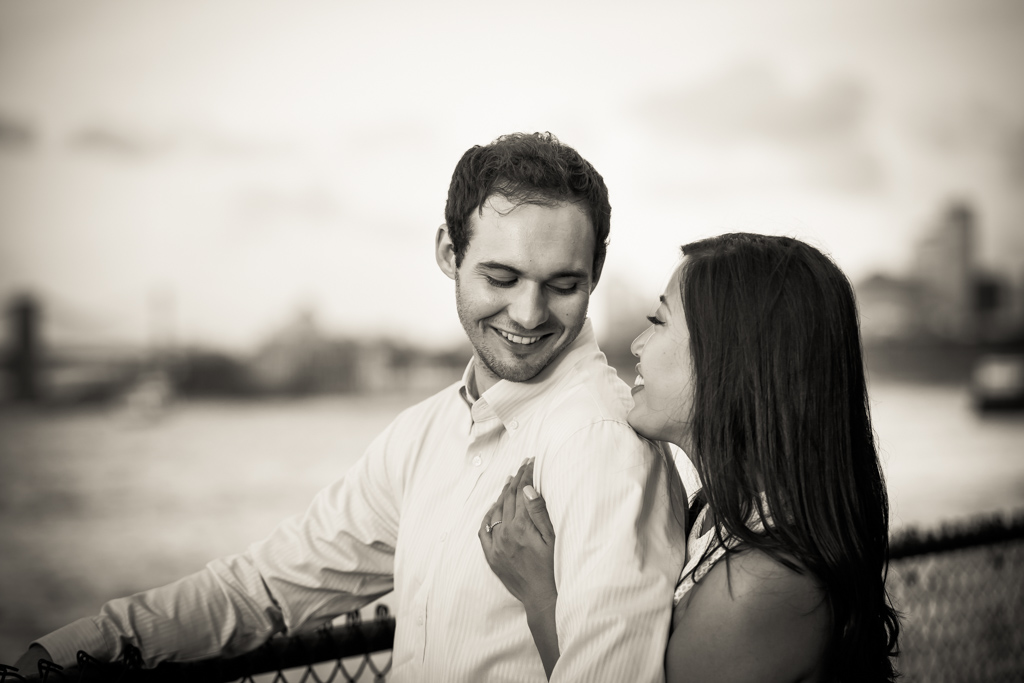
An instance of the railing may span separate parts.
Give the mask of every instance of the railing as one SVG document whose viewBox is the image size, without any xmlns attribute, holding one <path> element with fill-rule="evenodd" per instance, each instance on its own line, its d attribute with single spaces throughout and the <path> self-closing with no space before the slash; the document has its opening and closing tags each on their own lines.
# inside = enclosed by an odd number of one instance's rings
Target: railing
<svg viewBox="0 0 1024 683">
<path fill-rule="evenodd" d="M 29 675 L 0 664 L 0 683 L 19 681 L 59 683 L 218 683 L 262 681 L 261 674 L 274 683 L 293 681 L 316 683 L 384 682 L 390 668 L 395 622 L 385 605 L 378 605 L 374 621 L 361 621 L 358 611 L 346 615 L 345 623 L 287 637 L 275 637 L 254 651 L 232 658 L 219 658 L 183 663 L 165 662 L 152 669 L 143 669 L 138 650 L 129 646 L 115 663 L 99 662 L 84 652 L 78 652 L 78 664 L 65 670 L 49 662 L 40 662 L 40 671 Z"/>
<path fill-rule="evenodd" d="M 1024 681 L 1024 513 L 1012 518 L 997 517 L 970 521 L 925 534 L 912 530 L 893 536 L 887 589 L 902 617 L 900 668 L 903 683 Z M 0 664 L 0 683 L 23 680 L 53 683 L 183 683 L 227 683 L 232 681 L 282 683 L 339 683 L 359 681 L 384 681 L 390 668 L 395 622 L 384 606 L 378 606 L 375 620 L 360 621 L 357 613 L 350 614 L 344 624 L 286 638 L 278 636 L 253 652 L 238 657 L 187 663 L 165 663 L 153 669 L 143 669 L 137 651 L 128 650 L 117 663 L 101 663 L 80 652 L 78 666 L 65 670 L 43 661 L 39 672 L 29 676 Z"/>
<path fill-rule="evenodd" d="M 1024 514 L 1012 518 L 996 517 L 971 521 L 925 534 L 910 531 L 892 538 L 887 589 L 902 617 L 901 652 L 898 662 L 905 683 L 926 682 L 930 683 L 982 681 L 989 683 L 1004 681 L 1017 683 L 1024 680 Z"/>
</svg>

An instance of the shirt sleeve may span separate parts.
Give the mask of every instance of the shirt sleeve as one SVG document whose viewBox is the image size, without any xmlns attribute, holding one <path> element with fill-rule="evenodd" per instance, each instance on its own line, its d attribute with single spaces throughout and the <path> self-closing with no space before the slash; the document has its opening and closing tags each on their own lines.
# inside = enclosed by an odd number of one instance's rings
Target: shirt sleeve
<svg viewBox="0 0 1024 683">
<path fill-rule="evenodd" d="M 555 575 L 558 588 L 556 623 L 561 655 L 552 673 L 551 681 L 664 681 L 663 662 L 669 632 L 674 586 L 685 556 L 685 539 L 678 515 L 685 514 L 685 497 L 674 466 L 659 446 L 638 438 L 626 424 L 609 420 L 586 427 L 571 436 L 539 466 L 539 481 L 555 531 Z"/>
<path fill-rule="evenodd" d="M 80 619 L 38 640 L 58 665 L 67 666 L 74 664 L 79 649 L 102 661 L 111 661 L 119 656 L 125 644 L 131 644 L 140 650 L 145 665 L 151 667 L 164 660 L 182 661 L 240 654 L 256 647 L 274 633 L 282 629 L 280 610 L 268 594 L 250 558 L 243 554 L 211 562 L 205 569 L 168 585 L 107 602 L 97 616 Z"/>
<path fill-rule="evenodd" d="M 246 553 L 213 561 L 201 571 L 168 585 L 105 603 L 99 615 L 78 620 L 37 640 L 60 666 L 74 665 L 79 649 L 99 659 L 109 661 L 118 658 L 125 643 L 137 647 L 147 668 L 166 660 L 185 661 L 240 654 L 256 648 L 277 632 L 291 632 L 312 628 L 363 605 L 392 590 L 394 549 L 397 537 L 400 491 L 387 460 L 387 446 L 394 425 L 378 437 L 346 475 L 319 493 L 305 513 L 281 523 L 268 538 L 252 545 Z"/>
</svg>

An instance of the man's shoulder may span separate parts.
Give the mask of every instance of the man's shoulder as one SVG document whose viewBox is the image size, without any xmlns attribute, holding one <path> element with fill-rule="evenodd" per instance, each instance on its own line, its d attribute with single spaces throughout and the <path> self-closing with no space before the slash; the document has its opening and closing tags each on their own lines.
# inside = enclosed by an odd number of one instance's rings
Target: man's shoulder
<svg viewBox="0 0 1024 683">
<path fill-rule="evenodd" d="M 415 441 L 432 433 L 442 433 L 454 422 L 460 419 L 468 419 L 469 409 L 459 391 L 460 383 L 455 383 L 401 410 L 378 436 L 378 440 L 390 444 L 409 441 L 410 435 L 417 435 Z"/>
<path fill-rule="evenodd" d="M 549 439 L 548 448 L 558 452 L 563 459 L 574 452 L 594 463 L 604 459 L 634 463 L 647 461 L 660 452 L 659 445 L 638 435 L 627 422 L 627 415 L 633 404 L 629 388 L 606 363 L 598 364 L 594 362 L 574 368 L 550 394 L 543 411 L 544 431 Z"/>
<path fill-rule="evenodd" d="M 580 423 L 584 424 L 603 421 L 620 422 L 626 425 L 626 417 L 632 405 L 629 387 L 618 376 L 615 370 L 606 363 L 595 360 L 589 360 L 575 365 L 551 392 L 547 408 L 548 413 L 574 424 Z"/>
<path fill-rule="evenodd" d="M 464 406 L 465 402 L 460 393 L 461 380 L 448 386 L 402 410 L 395 418 L 394 423 L 403 422 L 418 421 L 431 418 L 441 413 L 450 412 L 454 406 Z"/>
<path fill-rule="evenodd" d="M 401 410 L 377 436 L 369 449 L 375 453 L 383 453 L 386 460 L 401 468 L 415 465 L 423 454 L 430 451 L 432 447 L 452 443 L 452 435 L 461 432 L 457 427 L 461 421 L 469 421 L 470 411 L 459 391 L 460 383 L 455 383 Z"/>
</svg>

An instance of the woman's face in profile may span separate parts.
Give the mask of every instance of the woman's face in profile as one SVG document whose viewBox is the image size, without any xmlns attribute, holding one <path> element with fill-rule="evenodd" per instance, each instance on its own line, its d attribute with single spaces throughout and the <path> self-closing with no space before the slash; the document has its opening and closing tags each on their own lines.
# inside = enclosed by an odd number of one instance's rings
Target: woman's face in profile
<svg viewBox="0 0 1024 683">
<path fill-rule="evenodd" d="M 627 418 L 630 425 L 641 435 L 651 439 L 673 442 L 686 451 L 689 445 L 690 426 L 688 421 L 693 398 L 692 372 L 689 345 L 689 335 L 680 293 L 680 266 L 672 275 L 655 309 L 648 317 L 652 324 L 631 344 L 631 351 L 640 361 L 637 365 L 637 378 L 632 392 L 634 405 Z"/>
</svg>

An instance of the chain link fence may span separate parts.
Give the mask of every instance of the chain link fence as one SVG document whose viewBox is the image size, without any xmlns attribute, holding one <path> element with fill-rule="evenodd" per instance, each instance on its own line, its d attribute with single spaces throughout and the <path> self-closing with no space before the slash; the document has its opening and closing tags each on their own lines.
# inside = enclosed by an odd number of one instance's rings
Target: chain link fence
<svg viewBox="0 0 1024 683">
<path fill-rule="evenodd" d="M 910 531 L 893 538 L 887 587 L 894 604 L 902 616 L 899 667 L 906 683 L 1024 682 L 1024 514 L 1011 518 L 995 517 L 942 528 L 928 535 Z"/>
<path fill-rule="evenodd" d="M 945 527 L 926 535 L 911 529 L 892 538 L 887 588 L 902 617 L 901 652 L 898 663 L 904 683 L 1024 682 L 1024 513 L 1012 518 L 996 517 Z M 358 613 L 348 614 L 345 623 L 290 637 L 275 637 L 259 649 L 240 657 L 188 663 L 164 663 L 154 669 L 143 669 L 137 652 L 129 648 L 116 663 L 100 663 L 82 651 L 77 666 L 65 670 L 43 661 L 39 673 L 18 672 L 0 663 L 0 681 L 46 681 L 50 683 L 231 683 L 364 683 L 385 681 L 390 667 L 395 624 L 386 606 L 379 605 L 374 620 L 361 621 Z"/>
<path fill-rule="evenodd" d="M 348 613 L 343 624 L 326 626 L 311 632 L 296 634 L 290 637 L 277 636 L 252 652 L 233 658 L 220 658 L 184 663 L 165 662 L 152 669 L 143 669 L 138 649 L 128 646 L 116 662 L 100 662 L 85 652 L 79 651 L 77 665 L 66 669 L 46 661 L 40 662 L 40 672 L 21 672 L 0 663 L 0 683 L 19 681 L 55 683 L 227 683 L 237 681 L 246 683 L 384 683 L 391 666 L 391 650 L 394 638 L 395 622 L 386 605 L 377 605 L 374 620 L 362 621 L 359 612 Z"/>
</svg>

